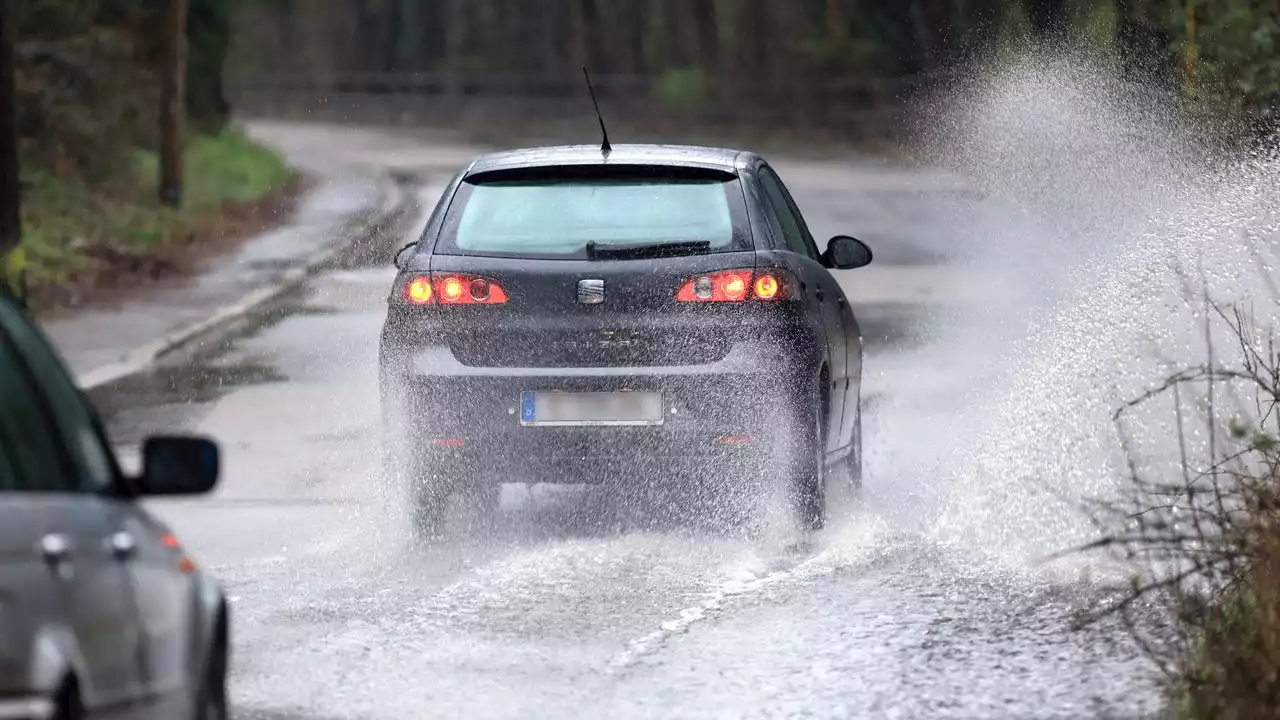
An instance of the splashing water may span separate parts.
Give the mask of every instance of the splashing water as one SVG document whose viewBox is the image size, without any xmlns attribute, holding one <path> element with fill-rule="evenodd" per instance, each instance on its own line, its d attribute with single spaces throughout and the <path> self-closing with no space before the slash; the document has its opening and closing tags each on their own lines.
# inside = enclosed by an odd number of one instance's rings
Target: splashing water
<svg viewBox="0 0 1280 720">
<path fill-rule="evenodd" d="M 1123 402 L 1154 386 L 1172 371 L 1206 361 L 1203 293 L 1222 303 L 1252 297 L 1272 321 L 1278 300 L 1267 293 L 1272 243 L 1280 239 L 1280 164 L 1273 158 L 1228 159 L 1214 152 L 1173 112 L 1117 78 L 1111 70 L 1072 58 L 1011 60 L 965 87 L 943 111 L 925 120 L 934 131 L 924 159 L 959 171 L 986 194 L 982 211 L 954 209 L 957 266 L 998 279 L 998 288 L 979 305 L 962 306 L 933 322 L 932 362 L 960 362 L 983 377 L 946 421 L 944 448 L 924 471 L 936 479 L 937 509 L 929 530 L 940 541 L 989 550 L 1000 559 L 1021 564 L 1093 539 L 1098 535 L 1083 511 L 1082 499 L 1110 496 L 1126 488 L 1127 462 L 1112 415 Z M 1172 407 L 1165 405 L 1125 427 L 1136 439 L 1147 472 L 1170 472 L 1178 454 Z M 1212 347 L 1223 363 L 1232 343 L 1217 337 Z"/>
</svg>

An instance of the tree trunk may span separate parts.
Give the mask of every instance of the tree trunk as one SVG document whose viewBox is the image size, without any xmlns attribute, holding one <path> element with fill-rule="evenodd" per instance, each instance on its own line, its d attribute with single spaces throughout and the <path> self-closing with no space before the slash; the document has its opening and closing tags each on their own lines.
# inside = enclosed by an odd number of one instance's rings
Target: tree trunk
<svg viewBox="0 0 1280 720">
<path fill-rule="evenodd" d="M 184 160 L 185 86 L 187 45 L 185 32 L 187 21 L 187 0 L 170 0 L 164 23 L 164 60 L 161 74 L 160 113 L 160 170 L 159 197 L 161 202 L 171 207 L 179 207 L 182 201 Z"/>
<path fill-rule="evenodd" d="M 16 14 L 13 0 L 0 0 L 0 257 L 18 247 L 21 239 L 20 200 L 21 192 L 19 174 L 15 91 L 14 87 L 15 59 Z"/>
</svg>

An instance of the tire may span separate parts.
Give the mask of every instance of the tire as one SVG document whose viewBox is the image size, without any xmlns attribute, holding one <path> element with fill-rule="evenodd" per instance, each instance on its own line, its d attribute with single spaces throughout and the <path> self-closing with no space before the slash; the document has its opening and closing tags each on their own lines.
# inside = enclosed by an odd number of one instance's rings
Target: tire
<svg viewBox="0 0 1280 720">
<path fill-rule="evenodd" d="M 786 459 L 790 481 L 790 494 L 796 519 L 802 530 L 820 530 L 825 526 L 826 506 L 825 420 L 822 403 L 816 393 L 810 393 L 799 399 L 796 416 L 804 421 L 796 423 L 796 435 Z"/>
<path fill-rule="evenodd" d="M 226 683 L 227 675 L 227 654 L 224 646 L 220 643 L 213 649 L 205 675 L 196 697 L 195 720 L 229 720 L 229 707 Z"/>
<path fill-rule="evenodd" d="M 452 497 L 460 495 L 469 500 L 471 489 L 466 483 L 459 480 L 465 477 L 464 470 L 453 457 L 421 448 L 411 451 L 407 470 L 409 478 L 411 516 L 415 537 L 420 540 L 436 539 L 444 535 L 447 523 L 447 515 Z"/>
<path fill-rule="evenodd" d="M 429 540 L 441 536 L 445 527 L 445 517 L 452 488 L 448 485 L 450 476 L 415 441 L 417 433 L 409 418 L 411 407 L 402 395 L 384 385 L 381 389 L 382 419 L 382 449 L 383 481 L 381 496 L 384 511 L 398 511 L 407 505 L 413 534 L 416 539 Z"/>
<path fill-rule="evenodd" d="M 55 711 L 53 716 L 54 720 L 84 720 L 86 714 L 79 691 L 78 685 L 73 678 L 67 677 L 57 694 Z"/>
<path fill-rule="evenodd" d="M 434 474 L 425 474 L 412 481 L 411 498 L 411 517 L 414 534 L 419 540 L 428 540 L 437 538 L 444 534 L 449 500 L 452 493 L 443 478 Z"/>
</svg>

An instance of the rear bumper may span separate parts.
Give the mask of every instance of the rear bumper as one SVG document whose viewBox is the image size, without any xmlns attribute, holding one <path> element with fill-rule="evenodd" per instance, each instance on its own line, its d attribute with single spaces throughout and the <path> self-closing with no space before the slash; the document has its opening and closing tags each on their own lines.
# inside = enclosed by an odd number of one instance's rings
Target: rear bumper
<svg viewBox="0 0 1280 720">
<path fill-rule="evenodd" d="M 752 477 L 767 463 L 766 438 L 758 436 L 736 439 L 733 444 L 717 444 L 713 438 L 654 441 L 654 433 L 635 433 L 623 441 L 611 441 L 602 434 L 583 430 L 575 433 L 540 434 L 539 438 L 484 438 L 468 440 L 465 446 L 453 448 L 419 446 L 419 476 L 437 477 L 472 485 L 511 483 L 546 484 L 587 484 L 632 483 L 636 480 L 666 477 L 703 478 L 740 485 L 743 478 Z"/>
<path fill-rule="evenodd" d="M 519 368 L 470 367 L 458 362 L 447 347 L 431 346 L 383 366 L 382 399 L 386 419 L 417 456 L 438 467 L 467 469 L 500 482 L 598 482 L 630 472 L 704 468 L 713 463 L 757 457 L 778 433 L 805 378 L 815 377 L 819 359 L 767 340 L 740 341 L 722 361 L 700 365 L 649 367 Z M 661 425 L 639 426 L 543 427 L 521 425 L 521 397 L 524 392 L 569 391 L 573 392 L 648 391 L 662 394 L 663 416 Z"/>
</svg>

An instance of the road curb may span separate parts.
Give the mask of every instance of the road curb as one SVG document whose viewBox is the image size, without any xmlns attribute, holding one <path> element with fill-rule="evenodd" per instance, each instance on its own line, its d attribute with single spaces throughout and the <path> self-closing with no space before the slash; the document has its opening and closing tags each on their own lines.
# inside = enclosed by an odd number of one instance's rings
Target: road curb
<svg viewBox="0 0 1280 720">
<path fill-rule="evenodd" d="M 340 258 L 357 244 L 396 220 L 413 205 L 415 195 L 407 190 L 411 178 L 382 171 L 378 180 L 383 187 L 383 202 L 377 209 L 354 220 L 342 231 L 341 238 L 313 256 L 305 263 L 287 269 L 270 285 L 243 296 L 237 300 L 222 306 L 205 319 L 175 330 L 137 348 L 118 361 L 80 374 L 76 381 L 86 393 L 146 370 L 167 355 L 201 337 L 212 335 L 225 326 L 247 315 L 256 309 L 296 288 L 313 275 Z"/>
</svg>

